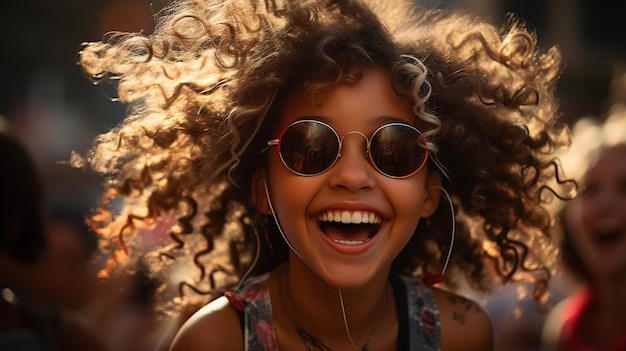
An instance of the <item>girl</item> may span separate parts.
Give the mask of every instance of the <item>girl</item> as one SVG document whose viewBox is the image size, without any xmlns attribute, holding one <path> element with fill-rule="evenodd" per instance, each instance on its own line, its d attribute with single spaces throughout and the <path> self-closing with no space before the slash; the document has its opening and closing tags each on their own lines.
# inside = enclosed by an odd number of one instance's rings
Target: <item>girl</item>
<svg viewBox="0 0 626 351">
<path fill-rule="evenodd" d="M 575 290 L 552 310 L 544 324 L 543 350 L 597 350 L 616 351 L 626 349 L 626 304 L 623 297 L 626 293 L 626 112 L 621 101 L 616 101 L 611 114 L 602 124 L 590 117 L 579 120 L 574 127 L 573 143 L 570 151 L 562 157 L 571 161 L 572 173 L 581 179 L 582 189 L 578 197 L 560 211 L 563 232 L 561 247 L 562 264 L 571 278 L 575 278 Z M 623 73 L 615 82 L 615 87 L 624 87 Z"/>
<path fill-rule="evenodd" d="M 486 292 L 492 283 L 509 281 L 524 273 L 548 271 L 543 259 L 550 254 L 545 244 L 552 220 L 546 209 L 542 190 L 558 182 L 551 152 L 567 143 L 566 130 L 557 124 L 558 110 L 553 91 L 561 66 L 559 51 L 537 49 L 535 36 L 512 16 L 501 31 L 472 15 L 414 8 L 409 3 L 369 4 L 354 0 L 254 1 L 181 0 L 164 9 L 153 35 L 117 35 L 104 42 L 86 44 L 79 59 L 83 69 L 97 82 L 116 80 L 119 98 L 130 106 L 124 123 L 98 138 L 85 162 L 109 176 L 103 203 L 90 222 L 112 254 L 106 273 L 133 263 L 132 258 L 154 248 L 156 232 L 168 232 L 171 245 L 162 239 L 152 262 L 154 271 L 169 269 L 172 277 L 190 274 L 180 269 L 186 259 L 198 269 L 193 280 L 183 278 L 176 301 L 188 313 L 195 312 L 193 297 L 199 295 L 211 302 L 191 316 L 175 336 L 170 350 L 491 350 L 492 330 L 490 320 L 478 304 L 451 291 L 466 284 Z M 447 268 L 446 281 L 435 289 Z"/>
</svg>

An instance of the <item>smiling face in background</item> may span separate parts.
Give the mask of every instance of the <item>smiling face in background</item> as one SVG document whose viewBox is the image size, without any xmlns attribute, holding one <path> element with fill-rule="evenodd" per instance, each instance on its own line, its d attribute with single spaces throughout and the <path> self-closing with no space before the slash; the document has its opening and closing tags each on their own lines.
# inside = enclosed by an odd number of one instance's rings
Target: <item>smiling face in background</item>
<svg viewBox="0 0 626 351">
<path fill-rule="evenodd" d="M 276 146 L 268 150 L 267 182 L 273 207 L 283 230 L 298 256 L 292 254 L 290 260 L 301 259 L 312 272 L 333 286 L 341 288 L 355 288 L 363 286 L 377 277 L 385 279 L 392 262 L 414 233 L 420 218 L 430 216 L 439 203 L 439 189 L 428 185 L 438 185 L 440 181 L 438 173 L 428 174 L 426 166 L 409 178 L 395 179 L 382 174 L 373 166 L 366 153 L 366 140 L 363 135 L 369 137 L 380 127 L 389 123 L 401 123 L 413 125 L 415 119 L 410 103 L 396 94 L 392 88 L 389 73 L 379 68 L 365 69 L 362 79 L 356 82 L 342 84 L 325 92 L 314 100 L 308 94 L 296 93 L 288 99 L 282 111 L 274 138 L 278 138 L 281 131 L 295 121 L 305 119 L 321 121 L 332 127 L 343 140 L 341 156 L 329 170 L 314 176 L 303 176 L 295 174 L 282 163 Z M 352 224 L 340 224 L 331 220 L 335 217 Z"/>
<path fill-rule="evenodd" d="M 572 241 L 588 270 L 594 275 L 612 277 L 626 275 L 626 144 L 602 151 L 598 159 L 588 170 L 584 179 L 584 189 L 576 200 L 575 207 L 572 214 L 573 218 L 580 230 L 572 230 Z"/>
</svg>

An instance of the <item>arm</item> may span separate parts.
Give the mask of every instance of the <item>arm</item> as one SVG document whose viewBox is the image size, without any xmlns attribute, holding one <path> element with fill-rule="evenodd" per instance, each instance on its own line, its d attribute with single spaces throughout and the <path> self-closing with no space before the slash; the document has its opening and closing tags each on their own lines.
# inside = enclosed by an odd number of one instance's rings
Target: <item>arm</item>
<svg viewBox="0 0 626 351">
<path fill-rule="evenodd" d="M 559 341 L 560 333 L 564 323 L 564 318 L 563 318 L 566 306 L 568 300 L 566 299 L 555 305 L 548 315 L 544 323 L 541 338 L 541 349 L 547 351 L 554 351 L 559 350 Z"/>
<path fill-rule="evenodd" d="M 490 351 L 494 349 L 494 334 L 491 319 L 479 304 L 473 301 L 450 292 L 434 289 L 433 290 L 439 308 L 442 338 L 441 350 L 448 351 L 462 350 L 465 351 Z"/>
<path fill-rule="evenodd" d="M 236 351 L 240 351 L 244 349 L 242 332 L 236 310 L 228 304 L 228 300 L 224 297 L 220 297 L 202 308 L 194 314 L 185 322 L 177 333 L 170 347 L 170 351 L 208 351 L 213 350 Z"/>
</svg>

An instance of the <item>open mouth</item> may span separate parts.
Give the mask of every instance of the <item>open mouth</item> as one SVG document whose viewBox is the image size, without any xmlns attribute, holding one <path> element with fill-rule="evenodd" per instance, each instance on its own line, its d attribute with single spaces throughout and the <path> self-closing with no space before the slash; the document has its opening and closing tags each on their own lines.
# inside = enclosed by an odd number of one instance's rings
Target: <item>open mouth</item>
<svg viewBox="0 0 626 351">
<path fill-rule="evenodd" d="M 371 239 L 379 230 L 381 226 L 381 218 L 378 214 L 368 211 L 357 211 L 335 210 L 331 210 L 320 214 L 318 217 L 320 230 L 329 238 L 335 242 L 344 245 L 349 245 L 353 246 L 365 243 Z"/>
<path fill-rule="evenodd" d="M 606 227 L 596 228 L 593 232 L 593 237 L 595 241 L 601 244 L 613 244 L 615 243 L 625 236 L 623 228 L 616 226 L 608 226 Z"/>
</svg>

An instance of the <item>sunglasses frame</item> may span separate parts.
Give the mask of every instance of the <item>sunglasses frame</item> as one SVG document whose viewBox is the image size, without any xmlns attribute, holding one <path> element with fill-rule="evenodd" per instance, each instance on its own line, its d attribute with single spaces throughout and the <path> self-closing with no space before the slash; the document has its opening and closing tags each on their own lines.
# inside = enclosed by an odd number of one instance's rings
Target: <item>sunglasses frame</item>
<svg viewBox="0 0 626 351">
<path fill-rule="evenodd" d="M 364 137 L 366 141 L 366 150 L 367 158 L 373 167 L 381 174 L 390 178 L 399 179 L 403 179 L 411 177 L 421 171 L 424 166 L 427 162 L 429 156 L 429 152 L 427 148 L 423 148 L 424 152 L 424 158 L 421 165 L 414 171 L 407 175 L 401 176 L 396 176 L 385 173 L 375 164 L 370 151 L 371 143 L 372 138 L 381 130 L 387 127 L 394 126 L 400 126 L 407 127 L 415 131 L 422 136 L 422 132 L 414 126 L 405 123 L 395 122 L 389 123 L 381 126 L 374 131 L 369 138 L 364 134 L 358 131 L 351 131 L 340 137 L 334 128 L 333 128 L 328 124 L 318 120 L 312 119 L 301 119 L 293 122 L 283 129 L 280 134 L 279 138 L 272 139 L 267 142 L 268 147 L 277 146 L 280 159 L 284 166 L 292 172 L 300 176 L 309 177 L 320 175 L 331 169 L 336 163 L 341 156 L 341 152 L 343 145 L 343 139 L 350 134 L 358 134 Z M 301 173 L 296 171 L 289 167 L 283 157 L 281 150 L 281 140 L 286 131 L 293 126 L 301 123 L 315 123 L 327 127 L 335 136 L 338 143 L 338 151 L 336 157 L 328 167 L 319 172 L 311 174 Z"/>
</svg>

